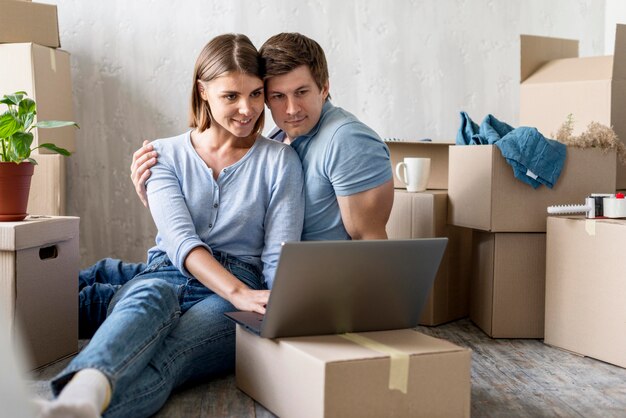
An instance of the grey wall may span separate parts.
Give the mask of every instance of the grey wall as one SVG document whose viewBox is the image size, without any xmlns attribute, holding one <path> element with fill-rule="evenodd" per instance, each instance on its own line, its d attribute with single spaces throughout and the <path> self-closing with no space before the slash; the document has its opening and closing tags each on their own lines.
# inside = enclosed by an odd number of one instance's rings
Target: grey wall
<svg viewBox="0 0 626 418">
<path fill-rule="evenodd" d="M 273 33 L 297 30 L 316 39 L 327 52 L 331 75 L 331 92 L 335 103 L 350 110 L 385 137 L 453 139 L 458 125 L 458 113 L 461 108 L 480 121 L 488 112 L 512 124 L 518 123 L 519 41 L 520 33 L 581 39 L 581 55 L 594 55 L 604 53 L 605 0 L 437 0 L 355 1 L 311 0 L 298 2 L 283 0 L 248 1 L 150 0 L 46 0 L 58 4 L 62 47 L 71 53 L 75 116 L 82 129 L 78 133 L 77 153 L 68 161 L 68 213 L 81 217 L 81 261 L 84 266 L 106 255 L 140 261 L 154 241 L 155 230 L 150 215 L 136 198 L 129 178 L 130 157 L 143 140 L 173 135 L 185 131 L 191 72 L 197 53 L 210 38 L 223 32 L 244 32 L 259 46 Z"/>
</svg>

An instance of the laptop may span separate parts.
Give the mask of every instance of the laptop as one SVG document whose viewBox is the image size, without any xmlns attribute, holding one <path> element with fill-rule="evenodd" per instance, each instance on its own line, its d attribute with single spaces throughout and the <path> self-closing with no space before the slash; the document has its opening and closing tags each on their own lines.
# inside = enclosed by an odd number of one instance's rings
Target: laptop
<svg viewBox="0 0 626 418">
<path fill-rule="evenodd" d="M 411 328 L 416 326 L 430 292 L 447 244 L 447 238 L 356 241 L 315 241 L 283 243 L 273 286 L 264 315 L 252 312 L 229 312 L 224 315 L 256 334 L 265 338 L 305 336 Z"/>
</svg>

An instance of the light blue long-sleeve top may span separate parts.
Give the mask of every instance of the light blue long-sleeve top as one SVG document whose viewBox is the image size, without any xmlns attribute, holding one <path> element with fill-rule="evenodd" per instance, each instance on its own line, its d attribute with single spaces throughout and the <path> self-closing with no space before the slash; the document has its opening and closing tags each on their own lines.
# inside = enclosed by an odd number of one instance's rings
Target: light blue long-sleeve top
<svg viewBox="0 0 626 418">
<path fill-rule="evenodd" d="M 289 146 L 260 136 L 243 158 L 222 170 L 215 181 L 213 173 L 193 148 L 190 131 L 179 136 L 153 141 L 154 148 L 158 155 L 158 161 L 146 183 L 149 204 L 158 232 L 155 246 L 147 252 L 149 259 L 160 253 L 166 253 L 174 265 L 185 275 L 193 277 L 184 267 L 184 261 L 191 250 L 200 247 L 227 253 L 262 269 L 266 284 L 271 288 L 280 252 L 280 243 L 300 240 L 304 214 L 304 200 L 302 167 L 296 152 Z"/>
</svg>

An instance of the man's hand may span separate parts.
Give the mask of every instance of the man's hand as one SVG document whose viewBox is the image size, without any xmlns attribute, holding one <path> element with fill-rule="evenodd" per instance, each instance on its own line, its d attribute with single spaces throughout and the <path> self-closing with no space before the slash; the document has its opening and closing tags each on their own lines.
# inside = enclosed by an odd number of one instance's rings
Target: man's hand
<svg viewBox="0 0 626 418">
<path fill-rule="evenodd" d="M 146 208 L 149 208 L 147 197 L 145 184 L 147 180 L 151 175 L 150 168 L 156 165 L 157 155 L 149 141 L 145 140 L 142 147 L 136 151 L 133 155 L 131 166 L 131 179 L 135 187 L 135 190 L 141 201 Z"/>
</svg>

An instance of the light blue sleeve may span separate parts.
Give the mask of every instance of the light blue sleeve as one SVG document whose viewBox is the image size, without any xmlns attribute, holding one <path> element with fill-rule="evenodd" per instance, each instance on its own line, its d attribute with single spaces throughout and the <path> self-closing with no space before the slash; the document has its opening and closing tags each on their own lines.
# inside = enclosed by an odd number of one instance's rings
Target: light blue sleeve
<svg viewBox="0 0 626 418">
<path fill-rule="evenodd" d="M 274 180 L 272 184 L 271 196 L 264 220 L 265 230 L 265 236 L 264 249 L 261 257 L 263 264 L 263 275 L 268 288 L 272 287 L 278 261 L 280 254 L 282 242 L 299 241 L 301 236 L 304 217 L 304 185 L 302 167 L 300 160 L 296 152 L 290 147 L 284 147 L 280 152 L 279 157 L 273 169 Z"/>
<path fill-rule="evenodd" d="M 210 248 L 199 237 L 183 195 L 179 179 L 173 161 L 175 157 L 163 151 L 158 142 L 153 142 L 155 150 L 160 155 L 156 165 L 151 168 L 151 175 L 146 183 L 149 206 L 159 234 L 160 242 L 156 243 L 161 247 L 164 247 L 168 256 L 175 267 L 188 277 L 193 277 L 184 266 L 185 259 L 191 250 L 200 246 L 211 252 Z"/>
<path fill-rule="evenodd" d="M 374 131 L 359 121 L 339 126 L 334 135 L 327 151 L 325 168 L 337 196 L 347 196 L 368 190 L 379 186 L 392 179 L 391 163 L 388 148 Z"/>
</svg>

